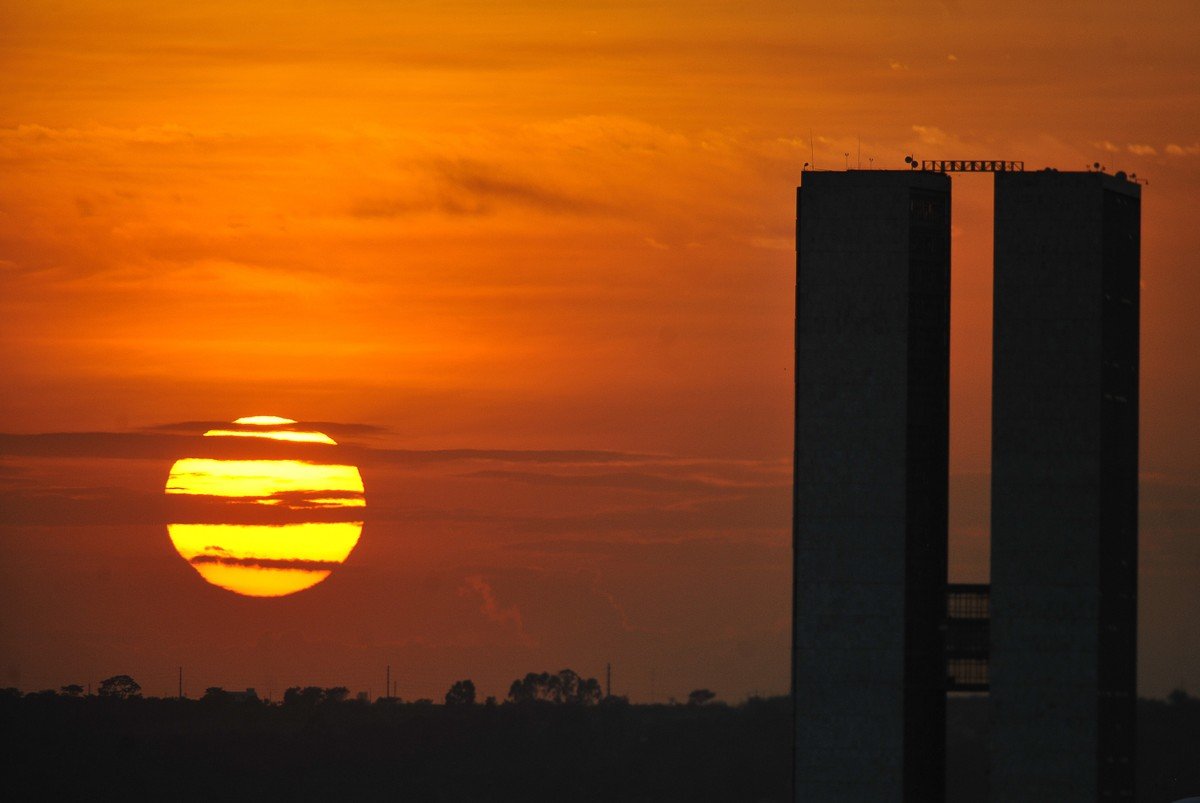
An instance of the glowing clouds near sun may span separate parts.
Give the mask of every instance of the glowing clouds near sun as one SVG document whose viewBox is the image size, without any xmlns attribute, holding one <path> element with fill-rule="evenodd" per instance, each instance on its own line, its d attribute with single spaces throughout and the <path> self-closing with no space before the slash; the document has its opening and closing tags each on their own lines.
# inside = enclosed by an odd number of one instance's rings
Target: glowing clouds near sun
<svg viewBox="0 0 1200 803">
<path fill-rule="evenodd" d="M 238 419 L 230 427 L 206 431 L 207 445 L 235 447 L 216 455 L 180 458 L 172 467 L 165 490 L 173 505 L 168 531 L 175 549 L 209 583 L 240 594 L 259 597 L 283 596 L 310 588 L 328 577 L 349 555 L 359 540 L 366 495 L 357 467 L 336 462 L 336 442 L 323 433 L 306 430 L 293 420 L 271 416 L 255 416 Z M 280 449 L 304 450 L 302 454 L 280 456 Z"/>
</svg>

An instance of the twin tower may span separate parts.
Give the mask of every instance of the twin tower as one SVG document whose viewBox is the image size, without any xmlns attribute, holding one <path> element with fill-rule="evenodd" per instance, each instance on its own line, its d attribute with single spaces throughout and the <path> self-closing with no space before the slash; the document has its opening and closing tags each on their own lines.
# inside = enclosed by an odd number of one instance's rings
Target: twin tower
<svg viewBox="0 0 1200 803">
<path fill-rule="evenodd" d="M 797 245 L 793 692 L 796 703 L 795 800 L 933 803 L 944 800 L 946 693 L 955 688 L 946 640 L 956 634 L 947 583 L 951 178 L 940 169 L 804 172 L 797 197 Z M 992 802 L 1133 800 L 1136 621 L 1140 186 L 1117 173 L 1012 170 L 988 163 L 994 174 L 994 320 L 990 587 L 976 587 L 980 674 L 972 688 L 989 691 L 991 707 L 990 785 Z"/>
</svg>

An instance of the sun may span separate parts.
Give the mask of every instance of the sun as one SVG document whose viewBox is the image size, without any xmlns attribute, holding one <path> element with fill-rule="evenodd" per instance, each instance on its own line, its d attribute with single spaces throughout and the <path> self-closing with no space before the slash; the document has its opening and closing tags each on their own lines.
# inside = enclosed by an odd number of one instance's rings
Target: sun
<svg viewBox="0 0 1200 803">
<path fill-rule="evenodd" d="M 179 458 L 172 467 L 165 488 L 172 509 L 168 532 L 175 549 L 207 582 L 233 592 L 251 597 L 280 597 L 308 589 L 326 579 L 349 555 L 361 537 L 365 493 L 358 467 L 336 462 L 336 441 L 323 433 L 307 429 L 294 420 L 275 416 L 252 416 L 237 419 L 230 425 L 205 432 L 204 456 Z"/>
</svg>

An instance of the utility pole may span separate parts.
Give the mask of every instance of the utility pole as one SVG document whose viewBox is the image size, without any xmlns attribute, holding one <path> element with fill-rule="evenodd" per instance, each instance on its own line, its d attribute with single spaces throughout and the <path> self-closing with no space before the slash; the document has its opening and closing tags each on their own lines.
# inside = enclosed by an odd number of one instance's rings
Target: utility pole
<svg viewBox="0 0 1200 803">
<path fill-rule="evenodd" d="M 387 665 L 385 687 L 385 697 L 390 700 L 391 696 L 392 688 L 390 674 L 390 665 Z"/>
</svg>

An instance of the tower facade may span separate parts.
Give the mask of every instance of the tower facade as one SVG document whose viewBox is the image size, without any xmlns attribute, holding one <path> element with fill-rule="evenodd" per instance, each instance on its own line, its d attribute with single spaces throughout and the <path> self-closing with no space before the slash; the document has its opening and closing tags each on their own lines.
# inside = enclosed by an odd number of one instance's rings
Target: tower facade
<svg viewBox="0 0 1200 803">
<path fill-rule="evenodd" d="M 995 175 L 993 426 L 992 455 L 991 598 L 992 800 L 996 803 L 1037 799 L 1064 801 L 1131 800 L 1133 796 L 1136 645 L 1139 267 L 1140 185 L 1105 174 L 1044 171 Z"/>
<path fill-rule="evenodd" d="M 796 394 L 793 535 L 794 545 L 793 690 L 796 703 L 796 799 L 806 801 L 938 801 L 944 798 L 945 657 L 943 631 L 946 575 L 949 353 L 950 179 L 942 173 L 910 171 L 805 172 L 797 201 Z"/>
</svg>

